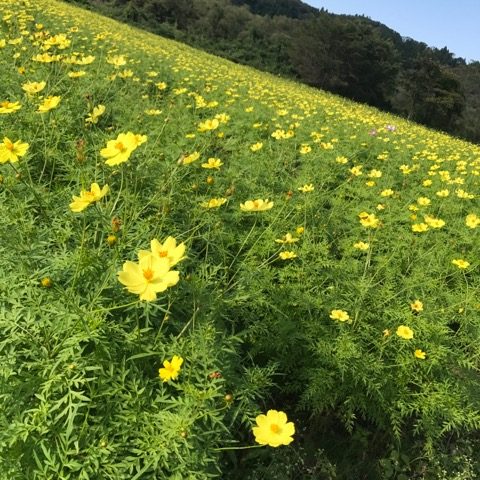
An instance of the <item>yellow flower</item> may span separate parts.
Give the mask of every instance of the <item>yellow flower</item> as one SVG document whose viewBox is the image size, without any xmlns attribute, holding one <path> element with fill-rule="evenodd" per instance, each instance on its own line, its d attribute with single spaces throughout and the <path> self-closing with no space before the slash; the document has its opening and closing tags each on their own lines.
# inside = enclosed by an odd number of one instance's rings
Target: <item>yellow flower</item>
<svg viewBox="0 0 480 480">
<path fill-rule="evenodd" d="M 470 214 L 466 216 L 465 222 L 468 227 L 473 229 L 478 227 L 479 225 L 480 227 L 480 217 L 479 217 L 475 214 Z"/>
<path fill-rule="evenodd" d="M 410 306 L 411 310 L 418 313 L 419 312 L 423 311 L 423 303 L 419 300 L 415 300 L 414 302 L 410 304 Z"/>
<path fill-rule="evenodd" d="M 339 322 L 344 322 L 349 320 L 350 318 L 348 312 L 343 310 L 335 309 L 331 311 L 330 316 L 331 319 L 341 321 Z"/>
<path fill-rule="evenodd" d="M 364 241 L 360 241 L 353 244 L 353 248 L 363 251 L 368 250 L 370 246 L 369 243 L 363 242 Z"/>
<path fill-rule="evenodd" d="M 85 122 L 87 124 L 97 124 L 98 120 L 98 119 L 105 111 L 105 106 L 100 104 L 93 108 L 93 111 L 86 117 Z"/>
<path fill-rule="evenodd" d="M 218 119 L 209 119 L 205 121 L 198 124 L 198 131 L 200 132 L 204 132 L 214 130 L 218 128 L 219 124 L 220 123 Z"/>
<path fill-rule="evenodd" d="M 391 335 L 391 331 L 389 329 L 385 329 L 384 331 L 383 329 L 383 336 L 386 337 L 390 336 Z"/>
<path fill-rule="evenodd" d="M 101 190 L 97 183 L 92 183 L 89 191 L 81 190 L 80 196 L 73 196 L 73 202 L 69 206 L 71 211 L 77 213 L 81 212 L 85 209 L 91 204 L 98 201 L 102 198 L 108 193 L 109 189 L 108 185 L 105 185 Z"/>
<path fill-rule="evenodd" d="M 388 197 L 394 195 L 394 191 L 391 189 L 385 189 L 379 194 L 383 197 Z"/>
<path fill-rule="evenodd" d="M 202 207 L 211 209 L 212 208 L 217 208 L 223 205 L 227 202 L 227 198 L 213 198 L 206 202 L 203 202 L 200 204 Z"/>
<path fill-rule="evenodd" d="M 310 183 L 311 184 L 306 184 L 301 187 L 300 187 L 297 189 L 303 193 L 306 193 L 314 191 L 314 185 Z"/>
<path fill-rule="evenodd" d="M 418 224 L 413 224 L 411 228 L 413 232 L 418 233 L 426 232 L 429 228 L 427 224 L 425 223 L 420 223 Z"/>
<path fill-rule="evenodd" d="M 3 143 L 0 143 L 0 164 L 8 162 L 14 163 L 18 161 L 19 157 L 23 157 L 29 149 L 29 143 L 21 143 L 21 141 L 12 142 L 11 140 L 4 136 Z"/>
<path fill-rule="evenodd" d="M 220 168 L 223 164 L 223 163 L 220 159 L 216 158 L 208 158 L 207 162 L 202 164 L 201 165 L 202 168 L 209 169 L 220 169 Z"/>
<path fill-rule="evenodd" d="M 240 209 L 245 212 L 256 212 L 270 210 L 274 205 L 273 201 L 269 201 L 268 199 L 262 200 L 264 199 L 259 199 L 255 200 L 248 200 L 244 203 L 240 203 Z"/>
<path fill-rule="evenodd" d="M 396 334 L 400 337 L 408 340 L 413 338 L 414 334 L 413 330 L 407 326 L 402 325 L 397 328 Z"/>
<path fill-rule="evenodd" d="M 28 82 L 22 85 L 22 88 L 27 94 L 32 95 L 40 92 L 44 89 L 46 85 L 46 81 L 43 81 L 39 82 Z"/>
<path fill-rule="evenodd" d="M 252 429 L 256 442 L 261 445 L 268 445 L 272 447 L 278 447 L 281 445 L 289 445 L 293 440 L 293 436 L 295 432 L 295 427 L 293 422 L 288 422 L 286 414 L 283 411 L 269 410 L 266 415 L 262 414 L 256 417 L 256 426 Z"/>
<path fill-rule="evenodd" d="M 312 148 L 307 144 L 302 144 L 299 150 L 300 154 L 306 154 L 310 152 L 311 152 Z"/>
<path fill-rule="evenodd" d="M 369 172 L 368 177 L 373 178 L 381 178 L 382 176 L 382 172 L 379 170 L 373 169 Z"/>
<path fill-rule="evenodd" d="M 18 102 L 2 101 L 4 102 L 0 102 L 0 114 L 8 114 L 17 111 L 22 108 L 21 104 Z"/>
<path fill-rule="evenodd" d="M 250 150 L 253 152 L 255 152 L 263 148 L 263 143 L 261 142 L 256 142 L 258 143 L 253 144 L 250 146 Z"/>
<path fill-rule="evenodd" d="M 355 166 L 349 169 L 350 173 L 354 176 L 361 176 L 363 174 L 361 168 L 362 170 L 362 166 Z"/>
<path fill-rule="evenodd" d="M 425 223 L 430 227 L 433 228 L 442 228 L 444 225 L 445 227 L 445 222 L 442 220 L 429 215 L 426 215 L 424 218 Z"/>
<path fill-rule="evenodd" d="M 200 153 L 198 152 L 193 152 L 192 154 L 188 155 L 183 158 L 182 162 L 184 165 L 192 163 L 200 158 Z"/>
<path fill-rule="evenodd" d="M 274 240 L 276 243 L 285 244 L 291 244 L 296 242 L 300 239 L 294 237 L 289 233 L 287 233 L 283 238 Z"/>
<path fill-rule="evenodd" d="M 295 252 L 291 251 L 284 251 L 279 254 L 279 258 L 283 260 L 288 260 L 292 259 L 297 258 L 297 256 Z"/>
<path fill-rule="evenodd" d="M 124 56 L 122 55 L 115 55 L 117 56 L 113 56 L 107 57 L 106 62 L 116 67 L 118 67 L 126 65 L 127 62 Z"/>
<path fill-rule="evenodd" d="M 159 368 L 159 376 L 162 380 L 164 382 L 177 379 L 181 369 L 183 362 L 183 358 L 176 355 L 174 355 L 171 361 L 165 360 L 163 363 L 163 368 Z"/>
<path fill-rule="evenodd" d="M 128 261 L 123 264 L 123 271 L 117 273 L 119 282 L 123 284 L 130 293 L 138 294 L 140 300 L 151 301 L 157 300 L 157 294 L 178 283 L 179 279 L 179 271 L 170 271 L 170 261 L 166 258 L 160 258 L 152 254 L 148 254 L 139 259 L 139 263 Z"/>
<path fill-rule="evenodd" d="M 340 164 L 344 164 L 348 163 L 348 158 L 344 156 L 340 156 L 336 157 L 336 162 Z"/>
<path fill-rule="evenodd" d="M 296 232 L 298 235 L 302 235 L 304 233 L 305 229 L 303 226 L 299 226 L 296 228 Z"/>
<path fill-rule="evenodd" d="M 416 349 L 414 353 L 414 356 L 419 359 L 423 359 L 422 360 L 426 358 L 426 353 L 420 349 Z"/>
<path fill-rule="evenodd" d="M 467 261 L 462 259 L 454 259 L 453 261 L 452 259 L 452 264 L 456 266 L 461 269 L 465 269 L 469 267 L 470 265 L 471 264 Z"/>
<path fill-rule="evenodd" d="M 129 158 L 132 152 L 140 145 L 144 143 L 148 138 L 144 135 L 134 134 L 131 132 L 127 132 L 126 134 L 122 133 L 118 135 L 117 139 L 108 141 L 107 146 L 99 152 L 102 157 L 107 159 L 105 163 L 110 166 L 114 166 L 126 162 Z"/>
<path fill-rule="evenodd" d="M 420 197 L 417 199 L 417 203 L 421 206 L 426 206 L 430 205 L 431 202 L 429 198 L 427 197 Z"/>
<path fill-rule="evenodd" d="M 437 191 L 436 194 L 439 197 L 448 197 L 449 195 L 449 191 L 448 189 L 444 189 L 444 190 Z"/>
<path fill-rule="evenodd" d="M 154 85 L 156 86 L 158 90 L 165 90 L 167 88 L 167 84 L 164 82 L 159 82 Z"/>
<path fill-rule="evenodd" d="M 359 215 L 361 225 L 367 228 L 377 228 L 379 225 L 379 219 L 374 215 L 376 214 L 369 214 L 365 212 L 361 212 Z"/>
<path fill-rule="evenodd" d="M 175 237 L 169 236 L 162 244 L 156 239 L 151 240 L 151 251 L 147 251 L 141 250 L 138 254 L 139 259 L 141 259 L 148 255 L 152 255 L 161 259 L 165 258 L 169 261 L 170 267 L 176 265 L 177 263 L 185 258 L 185 253 L 186 247 L 184 243 L 181 243 L 177 246 Z"/>
<path fill-rule="evenodd" d="M 48 112 L 50 110 L 57 107 L 60 102 L 61 98 L 60 96 L 49 96 L 45 98 L 45 100 L 39 106 L 37 112 L 42 113 Z"/>
<path fill-rule="evenodd" d="M 68 75 L 69 78 L 78 78 L 82 77 L 86 75 L 86 72 L 84 71 L 71 71 L 73 72 L 69 72 Z"/>
<path fill-rule="evenodd" d="M 161 114 L 162 112 L 162 110 L 154 109 L 148 109 L 144 111 L 145 114 L 151 116 L 157 116 Z"/>
</svg>

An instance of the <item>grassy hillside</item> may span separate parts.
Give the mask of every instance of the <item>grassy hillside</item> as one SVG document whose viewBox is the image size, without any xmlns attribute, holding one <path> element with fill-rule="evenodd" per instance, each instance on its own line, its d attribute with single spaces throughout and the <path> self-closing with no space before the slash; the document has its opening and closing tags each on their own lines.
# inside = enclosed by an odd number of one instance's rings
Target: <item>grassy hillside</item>
<svg viewBox="0 0 480 480">
<path fill-rule="evenodd" d="M 478 478 L 480 312 L 478 267 L 480 148 L 347 100 L 246 68 L 59 2 L 0 0 L 0 216 L 0 313 L 0 479 L 190 479 L 227 478 L 333 479 Z"/>
</svg>

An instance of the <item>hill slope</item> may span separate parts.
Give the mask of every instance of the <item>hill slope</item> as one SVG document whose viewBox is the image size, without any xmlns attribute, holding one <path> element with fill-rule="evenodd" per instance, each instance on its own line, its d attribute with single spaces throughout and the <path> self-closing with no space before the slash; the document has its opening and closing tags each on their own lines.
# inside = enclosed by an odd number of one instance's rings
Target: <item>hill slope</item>
<svg viewBox="0 0 480 480">
<path fill-rule="evenodd" d="M 0 1 L 0 81 L 2 85 L 0 163 L 0 287 L 0 478 L 81 479 L 338 478 L 383 479 L 400 475 L 427 480 L 458 475 L 478 477 L 479 319 L 478 259 L 480 148 L 468 143 L 322 91 L 253 70 L 57 1 Z"/>
</svg>

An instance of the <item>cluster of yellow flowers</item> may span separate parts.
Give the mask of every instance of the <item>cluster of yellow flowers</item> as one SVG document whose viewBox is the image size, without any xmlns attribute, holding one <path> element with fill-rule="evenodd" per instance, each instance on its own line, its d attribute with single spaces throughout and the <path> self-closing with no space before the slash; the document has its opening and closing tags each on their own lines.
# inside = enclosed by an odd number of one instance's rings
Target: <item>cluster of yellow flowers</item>
<svg viewBox="0 0 480 480">
<path fill-rule="evenodd" d="M 184 259 L 185 249 L 185 245 L 181 242 L 178 246 L 174 237 L 169 236 L 162 244 L 156 239 L 151 240 L 151 251 L 140 250 L 138 253 L 138 263 L 130 261 L 126 261 L 123 265 L 123 270 L 118 273 L 118 279 L 126 288 L 131 293 L 139 295 L 139 300 L 154 301 L 157 297 L 157 293 L 163 292 L 168 288 L 177 284 L 179 280 L 179 272 L 170 269 L 180 261 Z"/>
</svg>

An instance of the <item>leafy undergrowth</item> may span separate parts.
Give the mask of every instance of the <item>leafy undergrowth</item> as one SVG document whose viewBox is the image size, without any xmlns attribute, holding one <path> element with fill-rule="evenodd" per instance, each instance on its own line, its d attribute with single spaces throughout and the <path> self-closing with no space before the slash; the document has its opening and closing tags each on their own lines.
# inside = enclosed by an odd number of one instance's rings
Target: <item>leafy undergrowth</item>
<svg viewBox="0 0 480 480">
<path fill-rule="evenodd" d="M 0 0 L 0 138 L 1 291 L 0 342 L 0 474 L 5 479 L 62 479 L 345 478 L 478 478 L 479 408 L 479 202 L 480 148 L 352 102 L 243 67 L 58 2 Z M 256 416 L 269 410 L 283 410 L 296 425 L 292 444 L 268 447 L 252 431 Z M 288 444 L 287 426 L 274 424 L 269 435 Z"/>
</svg>

